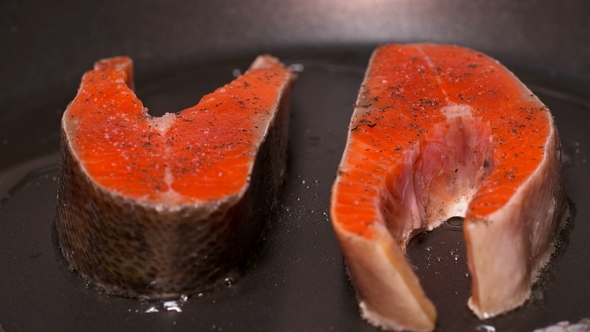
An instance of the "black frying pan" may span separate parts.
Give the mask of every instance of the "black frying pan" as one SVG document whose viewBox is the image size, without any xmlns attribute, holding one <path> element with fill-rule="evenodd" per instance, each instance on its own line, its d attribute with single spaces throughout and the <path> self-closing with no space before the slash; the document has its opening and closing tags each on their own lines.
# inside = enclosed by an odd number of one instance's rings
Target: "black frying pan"
<svg viewBox="0 0 590 332">
<path fill-rule="evenodd" d="M 425 1 L 262 1 L 174 2 L 105 0 L 100 3 L 9 1 L 0 2 L 0 226 L 0 331 L 88 331 L 131 330 L 154 331 L 378 331 L 362 320 L 328 216 L 330 187 L 343 149 L 351 110 L 370 53 L 377 43 L 427 41 L 454 43 L 475 48 L 499 59 L 511 69 L 552 109 L 561 134 L 568 194 L 575 213 L 561 240 L 559 250 L 533 290 L 533 298 L 520 309 L 482 323 L 466 308 L 470 280 L 466 275 L 465 249 L 460 228 L 447 225 L 412 242 L 408 252 L 425 289 L 438 308 L 440 331 L 478 331 L 492 325 L 497 331 L 527 331 L 563 320 L 575 321 L 590 316 L 590 200 L 590 132 L 590 35 L 589 6 L 583 1 L 460 1 L 439 2 Z M 73 98 L 82 73 L 97 59 L 124 53 L 135 58 L 138 93 L 153 115 L 179 110 L 197 102 L 202 95 L 231 80 L 235 69 L 244 70 L 257 54 L 269 52 L 292 64 L 304 65 L 293 95 L 289 171 L 280 207 L 251 268 L 238 280 L 217 290 L 193 296 L 185 303 L 145 303 L 106 295 L 86 286 L 76 273 L 69 272 L 56 247 L 54 229 L 59 119 L 67 103 Z"/>
</svg>

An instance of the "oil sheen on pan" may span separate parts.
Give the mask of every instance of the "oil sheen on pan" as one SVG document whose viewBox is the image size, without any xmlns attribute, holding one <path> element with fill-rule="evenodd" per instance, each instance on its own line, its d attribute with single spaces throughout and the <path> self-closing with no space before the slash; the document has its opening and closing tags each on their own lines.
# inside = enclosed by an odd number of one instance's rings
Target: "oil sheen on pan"
<svg viewBox="0 0 590 332">
<path fill-rule="evenodd" d="M 428 299 L 404 254 L 407 243 L 417 233 L 433 229 L 452 216 L 462 216 L 469 268 L 472 280 L 472 294 L 468 305 L 481 320 L 518 308 L 530 295 L 531 287 L 539 271 L 549 261 L 558 234 L 568 214 L 561 167 L 559 137 L 551 112 L 515 76 L 496 61 L 476 51 L 456 46 L 425 44 L 379 46 L 372 56 L 354 109 L 346 146 L 332 192 L 330 216 L 360 300 L 361 314 L 371 323 L 390 329 L 429 331 L 434 329 L 437 315 L 433 303 Z"/>
<path fill-rule="evenodd" d="M 289 115 L 288 111 L 290 91 L 296 76 L 272 56 L 259 56 L 246 73 L 230 83 L 203 97 L 197 105 L 176 113 L 168 113 L 161 117 L 151 117 L 133 91 L 132 60 L 124 56 L 97 61 L 93 69 L 84 75 L 78 93 L 63 115 L 61 130 L 61 162 L 59 179 L 57 232 L 62 253 L 73 269 L 110 293 L 131 297 L 158 298 L 176 297 L 212 287 L 228 275 L 241 271 L 245 266 L 248 256 L 258 242 L 265 223 L 277 202 L 277 195 L 284 178 Z"/>
</svg>

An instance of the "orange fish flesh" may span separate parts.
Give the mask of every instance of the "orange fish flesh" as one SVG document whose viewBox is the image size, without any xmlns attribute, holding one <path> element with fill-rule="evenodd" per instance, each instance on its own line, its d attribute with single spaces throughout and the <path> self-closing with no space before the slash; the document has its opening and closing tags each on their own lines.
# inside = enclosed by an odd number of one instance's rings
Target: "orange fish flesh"
<svg viewBox="0 0 590 332">
<path fill-rule="evenodd" d="M 289 114 L 289 97 L 295 78 L 292 72 L 272 56 L 259 56 L 248 71 L 229 84 L 203 97 L 197 105 L 176 113 L 168 113 L 161 117 L 151 117 L 133 92 L 132 60 L 124 56 L 98 61 L 92 70 L 84 74 L 78 93 L 63 115 L 61 127 L 61 163 L 59 181 L 57 231 L 62 253 L 73 269 L 108 292 L 133 297 L 156 298 L 178 297 L 208 288 L 245 267 L 248 256 L 259 240 L 263 227 L 275 205 L 284 176 Z"/>
<path fill-rule="evenodd" d="M 405 247 L 415 234 L 435 228 L 448 218 L 458 216 L 465 217 L 463 227 L 473 291 L 468 305 L 481 320 L 517 308 L 529 297 L 532 284 L 539 271 L 548 262 L 560 229 L 565 223 L 567 208 L 560 158 L 560 145 L 557 129 L 550 111 L 510 72 L 496 61 L 476 51 L 456 46 L 425 44 L 379 46 L 372 56 L 354 109 L 347 142 L 331 197 L 331 216 L 334 228 L 359 298 L 362 315 L 370 322 L 388 329 L 426 331 L 434 330 L 437 310 L 427 297 L 405 256 Z"/>
</svg>

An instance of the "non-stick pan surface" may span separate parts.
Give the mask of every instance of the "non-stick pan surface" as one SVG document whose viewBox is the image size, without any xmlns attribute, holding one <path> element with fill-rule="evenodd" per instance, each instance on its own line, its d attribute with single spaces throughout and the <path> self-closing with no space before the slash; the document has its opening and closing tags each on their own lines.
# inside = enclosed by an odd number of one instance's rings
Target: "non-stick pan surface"
<svg viewBox="0 0 590 332">
<path fill-rule="evenodd" d="M 91 52 L 60 38 L 55 47 L 67 46 L 71 49 L 48 49 L 49 59 L 56 59 L 55 67 L 47 69 L 52 64 L 29 53 L 51 43 L 34 39 L 45 34 L 40 26 L 26 28 L 18 22 L 29 22 L 17 5 L 2 3 L 16 15 L 4 19 L 8 24 L 0 35 L 9 47 L 0 56 L 6 59 L 23 50 L 23 62 L 2 65 L 4 94 L 0 100 L 0 296 L 0 331 L 369 331 L 378 330 L 360 319 L 354 291 L 346 274 L 343 259 L 332 230 L 328 213 L 330 190 L 346 137 L 353 104 L 372 48 L 389 35 L 366 32 L 351 35 L 368 38 L 355 40 L 328 29 L 327 36 L 295 25 L 295 17 L 314 26 L 305 15 L 311 5 L 302 1 L 300 7 L 287 2 L 295 16 L 282 7 L 260 10 L 265 15 L 282 13 L 286 26 L 297 26 L 295 41 L 280 43 L 281 19 L 263 16 L 257 24 L 256 15 L 235 3 L 230 7 L 251 19 L 250 46 L 239 43 L 234 52 L 217 34 L 202 42 L 212 50 L 186 60 L 193 48 L 176 47 L 180 55 L 163 55 L 157 44 L 166 44 L 165 34 L 178 35 L 169 25 L 152 39 L 138 32 L 139 41 L 155 40 L 144 50 L 154 56 L 146 56 L 137 42 L 113 33 L 113 28 L 103 24 L 103 32 L 90 29 L 83 19 L 63 9 L 48 8 L 58 19 L 71 18 L 107 49 L 104 53 L 96 50 L 92 40 L 84 40 L 82 32 L 69 31 L 60 25 L 74 29 L 71 23 L 56 22 L 36 10 L 28 14 L 50 21 L 49 30 L 70 34 L 70 39 L 87 43 Z M 193 296 L 183 303 L 143 302 L 100 294 L 68 269 L 56 245 L 54 230 L 59 118 L 73 96 L 79 77 L 96 59 L 116 53 L 137 54 L 138 94 L 154 116 L 196 104 L 202 95 L 231 80 L 238 70 L 243 71 L 258 52 L 273 52 L 301 71 L 293 96 L 289 148 L 289 175 L 285 184 L 280 206 L 252 265 L 244 276 L 218 289 Z M 564 53 L 542 50 L 536 59 L 532 50 L 510 53 L 522 45 L 503 46 L 490 40 L 479 45 L 470 31 L 464 30 L 465 41 L 433 32 L 439 21 L 422 23 L 428 30 L 419 35 L 417 25 L 408 25 L 406 33 L 390 35 L 392 41 L 429 40 L 460 43 L 480 49 L 502 59 L 553 111 L 561 136 L 567 190 L 573 212 L 568 228 L 562 232 L 558 251 L 533 290 L 533 297 L 521 309 L 481 323 L 466 307 L 469 286 L 461 228 L 446 225 L 413 241 L 409 249 L 409 257 L 439 313 L 438 328 L 444 331 L 527 331 L 563 320 L 575 321 L 590 316 L 590 187 L 590 81 L 587 61 L 566 46 Z M 420 3 L 428 14 L 434 10 L 423 2 L 399 2 L 401 13 L 375 0 L 376 9 L 365 9 L 355 27 L 370 21 L 366 10 L 377 15 L 384 5 L 392 16 L 410 13 L 419 18 Z M 576 25 L 559 14 L 581 17 L 579 2 L 573 2 L 555 17 L 575 34 L 588 31 L 588 25 Z M 160 8 L 138 8 L 138 15 L 152 19 L 158 9 L 164 17 L 177 14 L 178 29 L 188 24 L 180 9 Z M 465 2 L 464 15 L 478 13 L 484 24 L 457 15 L 454 19 L 482 28 L 489 18 L 475 8 L 482 3 Z M 347 3 L 336 15 L 320 5 L 328 21 L 342 16 L 354 20 L 353 2 Z M 103 15 L 96 16 L 86 7 L 79 9 L 92 22 L 114 17 L 110 9 L 101 6 L 94 9 Z M 551 46 L 564 46 L 577 39 L 581 53 L 588 52 L 584 37 L 563 35 L 564 40 L 553 42 Z M 203 9 L 226 24 L 231 15 L 214 5 L 208 5 Z M 498 25 L 501 31 L 529 31 L 530 26 L 540 26 L 536 18 L 521 17 L 530 24 L 510 29 Z M 273 23 L 280 32 L 267 31 L 275 46 L 264 42 L 260 25 Z M 520 5 L 508 6 L 506 15 L 513 18 L 524 13 Z M 459 31 L 448 12 L 443 10 L 444 18 L 454 36 Z M 337 45 L 325 46 L 318 42 L 322 38 L 335 37 Z M 235 32 L 235 27 L 219 26 L 207 31 Z M 18 69 L 26 68 L 25 60 L 31 62 L 31 71 L 20 71 L 29 81 L 18 76 Z M 9 39 L 20 33 L 28 33 L 28 42 Z M 498 9 L 490 8 L 487 12 L 508 22 Z M 548 15 L 547 11 L 533 6 L 527 9 L 539 15 Z M 300 31 L 317 34 L 306 44 Z M 137 24 L 125 4 L 119 9 Z M 199 24 L 216 22 L 198 14 Z M 386 23 L 382 13 L 373 26 Z M 113 25 L 130 27 L 116 20 Z M 161 19 L 145 25 L 162 24 Z M 449 4 L 457 10 L 458 1 Z M 69 59 L 71 66 L 61 62 Z"/>
</svg>

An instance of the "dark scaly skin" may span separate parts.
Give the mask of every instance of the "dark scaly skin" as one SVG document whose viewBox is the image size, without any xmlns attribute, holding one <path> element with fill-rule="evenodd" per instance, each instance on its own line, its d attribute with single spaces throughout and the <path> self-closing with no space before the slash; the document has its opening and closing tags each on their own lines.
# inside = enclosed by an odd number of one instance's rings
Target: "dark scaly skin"
<svg viewBox="0 0 590 332">
<path fill-rule="evenodd" d="M 249 256 L 260 240 L 266 224 L 276 206 L 286 167 L 286 152 L 288 133 L 290 91 L 294 80 L 294 75 L 282 91 L 278 111 L 257 153 L 247 190 L 226 199 L 160 211 L 153 205 L 138 202 L 109 192 L 93 183 L 74 156 L 63 127 L 61 133 L 61 163 L 58 188 L 57 233 L 62 253 L 73 269 L 77 271 L 85 278 L 113 294 L 131 297 L 154 298 L 170 298 L 198 292 L 213 287 L 226 277 L 241 273 L 247 266 Z"/>
</svg>

